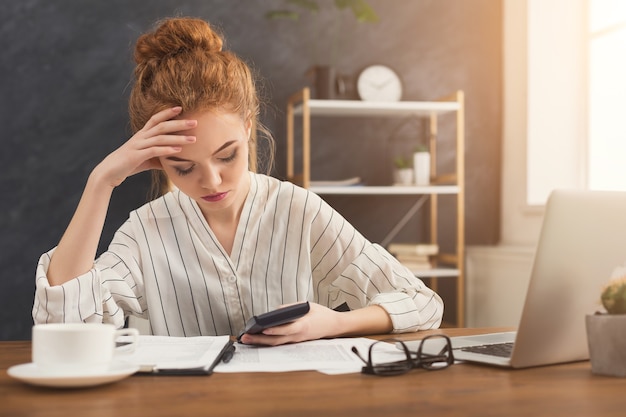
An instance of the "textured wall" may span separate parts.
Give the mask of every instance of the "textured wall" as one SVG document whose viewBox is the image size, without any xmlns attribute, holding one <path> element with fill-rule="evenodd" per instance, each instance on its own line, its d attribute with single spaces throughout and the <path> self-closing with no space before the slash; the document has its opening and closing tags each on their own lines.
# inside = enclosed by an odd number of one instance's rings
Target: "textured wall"
<svg viewBox="0 0 626 417">
<path fill-rule="evenodd" d="M 135 38 L 160 18 L 173 15 L 201 16 L 220 27 L 227 37 L 227 47 L 246 59 L 264 80 L 263 87 L 268 106 L 262 120 L 274 132 L 278 145 L 276 176 L 284 177 L 284 110 L 287 96 L 307 83 L 306 70 L 314 63 L 332 59 L 328 45 L 339 45 L 334 64 L 343 73 L 356 75 L 364 66 L 381 62 L 394 68 L 403 78 L 406 100 L 429 100 L 461 88 L 466 92 L 467 243 L 492 244 L 498 237 L 502 73 L 501 62 L 501 2 L 497 0 L 370 0 L 382 19 L 378 25 L 357 25 L 349 19 L 339 20 L 337 33 L 332 30 L 334 16 L 322 12 L 316 22 L 266 21 L 262 14 L 283 1 L 217 0 L 156 0 L 148 2 L 121 0 L 55 0 L 23 0 L 0 3 L 0 119 L 2 144 L 0 186 L 0 340 L 29 338 L 35 266 L 39 255 L 57 243 L 73 212 L 91 168 L 129 136 L 126 105 L 132 68 L 131 51 Z M 318 179 L 358 175 L 374 185 L 391 182 L 391 159 L 398 150 L 412 147 L 411 128 L 422 129 L 415 121 L 391 134 L 402 120 L 328 119 L 314 122 L 314 138 L 324 138 L 324 145 L 313 148 L 314 176 Z M 381 240 L 413 199 L 406 198 L 333 197 L 329 200 L 371 240 Z M 115 192 L 100 249 L 106 246 L 114 230 L 124 221 L 129 211 L 146 200 L 148 177 L 142 174 L 127 181 Z M 454 156 L 444 153 L 442 165 L 451 164 Z M 408 226 L 419 231 L 418 218 Z M 406 231 L 400 238 L 414 237 Z M 320 51 L 315 59 L 314 46 Z"/>
</svg>

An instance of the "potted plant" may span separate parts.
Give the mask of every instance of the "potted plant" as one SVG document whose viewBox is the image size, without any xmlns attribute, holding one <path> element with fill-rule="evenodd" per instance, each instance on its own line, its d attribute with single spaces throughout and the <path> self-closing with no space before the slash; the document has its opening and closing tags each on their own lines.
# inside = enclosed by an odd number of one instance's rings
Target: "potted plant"
<svg viewBox="0 0 626 417">
<path fill-rule="evenodd" d="M 411 164 L 411 160 L 402 156 L 399 156 L 394 159 L 394 185 L 413 185 L 413 169 Z"/>
<path fill-rule="evenodd" d="M 306 73 L 312 76 L 316 99 L 331 99 L 338 95 L 345 94 L 345 78 L 336 74 L 336 62 L 340 52 L 342 38 L 340 32 L 345 26 L 340 19 L 346 14 L 350 14 L 360 23 L 378 23 L 379 17 L 366 0 L 335 0 L 331 1 L 313 0 L 284 0 L 285 7 L 280 9 L 268 11 L 264 16 L 269 20 L 290 20 L 299 22 L 306 16 L 314 17 L 320 15 L 324 6 L 331 6 L 325 11 L 333 14 L 331 22 L 318 19 L 314 19 L 313 30 L 317 32 L 311 47 L 314 65 Z M 302 30 L 306 30 L 305 25 L 297 24 Z"/>
<path fill-rule="evenodd" d="M 626 267 L 621 267 L 616 270 L 608 284 L 603 289 L 601 293 L 601 302 L 605 311 L 586 316 L 586 327 L 592 372 L 596 374 L 622 377 L 626 377 Z"/>
</svg>

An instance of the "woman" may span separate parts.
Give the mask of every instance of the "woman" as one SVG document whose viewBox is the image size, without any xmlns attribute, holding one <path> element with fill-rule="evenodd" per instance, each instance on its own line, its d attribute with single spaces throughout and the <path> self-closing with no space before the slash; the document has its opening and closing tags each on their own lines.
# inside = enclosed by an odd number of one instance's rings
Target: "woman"
<svg viewBox="0 0 626 417">
<path fill-rule="evenodd" d="M 153 334 L 179 336 L 237 334 L 249 318 L 283 305 L 306 300 L 311 301 L 311 312 L 294 322 L 265 330 L 263 334 L 242 336 L 242 343 L 274 345 L 336 336 L 413 331 L 439 326 L 444 308 L 441 299 L 380 246 L 370 243 L 318 196 L 292 184 L 248 171 L 248 154 L 260 108 L 251 72 L 242 60 L 222 48 L 223 39 L 203 20 L 177 17 L 161 22 L 155 31 L 139 37 L 135 50 L 135 80 L 129 106 L 134 135 L 93 169 L 72 220 L 57 247 L 40 257 L 33 314 L 36 323 L 60 321 L 111 322 L 121 328 L 127 315 L 149 318 Z M 131 175 L 153 169 L 156 188 L 167 192 L 131 213 L 128 219 L 117 231 L 107 251 L 94 260 L 113 189 Z M 339 312 L 332 309 L 346 304 L 350 311 Z"/>
</svg>

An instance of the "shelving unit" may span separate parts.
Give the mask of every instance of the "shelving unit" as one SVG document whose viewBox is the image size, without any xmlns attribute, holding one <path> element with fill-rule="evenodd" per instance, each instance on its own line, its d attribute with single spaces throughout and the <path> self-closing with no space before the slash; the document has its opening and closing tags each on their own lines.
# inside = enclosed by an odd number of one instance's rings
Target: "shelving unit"
<svg viewBox="0 0 626 417">
<path fill-rule="evenodd" d="M 465 252 L 464 219 L 465 214 L 464 203 L 464 93 L 460 90 L 451 95 L 432 102 L 371 102 L 352 100 L 311 100 L 309 88 L 304 88 L 290 97 L 287 104 L 287 178 L 320 195 L 413 195 L 419 198 L 407 212 L 381 244 L 386 245 L 412 216 L 416 214 L 428 200 L 430 204 L 430 243 L 439 243 L 439 195 L 456 195 L 456 251 L 452 253 L 440 253 L 436 256 L 434 268 L 426 270 L 414 270 L 413 273 L 422 278 L 431 278 L 431 287 L 437 290 L 437 278 L 448 277 L 456 277 L 457 307 L 456 326 L 463 327 L 465 318 L 464 257 Z M 431 157 L 430 170 L 430 186 L 311 186 L 311 120 L 313 116 L 326 117 L 399 117 L 415 116 L 427 119 L 429 123 L 429 149 Z M 437 155 L 438 117 L 447 114 L 456 114 L 456 162 L 454 172 L 444 173 L 437 173 Z M 302 171 L 300 175 L 294 173 L 295 157 L 295 131 L 296 116 L 301 116 L 302 130 Z"/>
</svg>

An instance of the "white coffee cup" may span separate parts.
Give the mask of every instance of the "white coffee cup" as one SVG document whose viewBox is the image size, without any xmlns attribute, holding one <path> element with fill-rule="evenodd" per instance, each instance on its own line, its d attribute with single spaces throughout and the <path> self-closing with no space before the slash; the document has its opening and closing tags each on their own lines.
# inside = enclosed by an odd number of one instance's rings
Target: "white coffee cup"
<svg viewBox="0 0 626 417">
<path fill-rule="evenodd" d="M 103 373 L 109 370 L 115 353 L 120 351 L 129 352 L 136 348 L 139 332 L 135 329 L 130 328 L 117 330 L 113 324 L 89 323 L 55 323 L 53 324 L 38 324 L 32 327 L 32 361 L 41 372 L 47 374 L 90 374 Z M 116 349 L 116 339 L 121 336 L 131 336 L 126 345 Z"/>
</svg>

